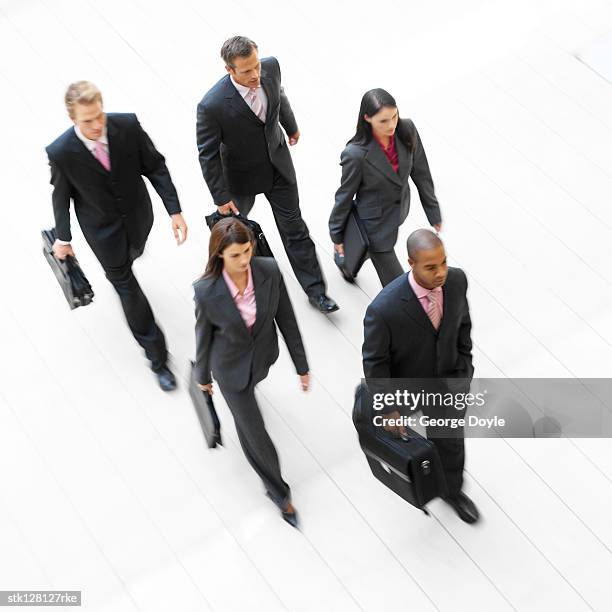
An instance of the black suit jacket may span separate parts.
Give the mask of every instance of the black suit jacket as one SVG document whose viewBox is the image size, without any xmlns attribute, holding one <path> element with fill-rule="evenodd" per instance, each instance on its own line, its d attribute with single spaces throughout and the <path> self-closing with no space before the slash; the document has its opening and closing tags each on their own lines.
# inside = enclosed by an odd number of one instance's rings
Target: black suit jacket
<svg viewBox="0 0 612 612">
<path fill-rule="evenodd" d="M 201 385 L 212 382 L 211 371 L 221 387 L 234 391 L 242 391 L 249 384 L 256 384 L 265 378 L 271 365 L 277 360 L 279 352 L 276 324 L 280 329 L 298 374 L 306 374 L 309 369 L 302 340 L 295 316 L 280 270 L 273 258 L 255 257 L 250 261 L 256 301 L 256 321 L 250 333 L 247 328 L 221 274 L 218 278 L 202 278 L 194 283 L 196 311 L 196 379 Z"/>
<path fill-rule="evenodd" d="M 457 268 L 449 268 L 446 282 L 443 288 L 443 317 L 438 331 L 436 331 L 409 283 L 408 274 L 404 274 L 393 281 L 381 291 L 367 309 L 364 321 L 364 340 L 362 351 L 364 374 L 366 378 L 472 378 L 474 369 L 472 363 L 471 323 L 467 298 L 467 280 L 464 272 Z"/>
<path fill-rule="evenodd" d="M 330 237 L 335 244 L 343 243 L 344 230 L 350 209 L 354 201 L 370 242 L 370 250 L 376 252 L 392 250 L 397 240 L 398 229 L 408 215 L 410 206 L 410 189 L 408 180 L 410 176 L 417 187 L 421 201 L 430 224 L 441 223 L 441 215 L 426 155 L 414 123 L 405 118 L 402 122 L 405 131 L 411 135 L 413 150 L 406 147 L 396 135 L 395 140 L 400 170 L 396 173 L 375 138 L 366 146 L 351 143 L 347 145 L 341 155 L 342 176 L 340 186 L 336 193 L 334 206 L 329 219 Z"/>
<path fill-rule="evenodd" d="M 104 267 L 113 267 L 125 264 L 129 247 L 139 250 L 143 248 L 153 223 L 153 212 L 150 198 L 142 176 L 147 177 L 161 198 L 169 214 L 181 213 L 181 209 L 176 191 L 162 155 L 157 151 L 149 137 L 142 128 L 135 114 L 109 113 L 107 117 L 107 130 L 111 171 L 106 171 L 77 136 L 73 128 L 69 129 L 46 148 L 51 169 L 51 182 L 54 188 L 52 197 L 57 238 L 67 241 L 71 240 L 69 207 L 72 198 L 76 215 L 85 237 L 97 257 Z"/>
<path fill-rule="evenodd" d="M 274 168 L 291 184 L 296 184 L 296 175 L 286 141 L 280 126 L 291 136 L 298 130 L 294 115 L 282 88 L 280 68 L 275 57 L 261 59 L 261 84 L 266 94 L 268 103 L 265 124 L 258 119 L 231 81 L 229 74 L 222 78 L 203 98 L 197 107 L 197 144 L 202 172 L 216 205 L 224 204 L 232 199 L 232 195 L 251 195 L 270 191 L 273 182 Z"/>
</svg>

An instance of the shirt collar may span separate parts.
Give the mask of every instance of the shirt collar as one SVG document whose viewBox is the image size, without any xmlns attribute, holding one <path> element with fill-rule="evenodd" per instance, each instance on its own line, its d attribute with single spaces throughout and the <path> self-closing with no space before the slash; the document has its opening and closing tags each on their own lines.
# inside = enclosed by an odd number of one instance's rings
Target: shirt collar
<svg viewBox="0 0 612 612">
<path fill-rule="evenodd" d="M 417 298 L 420 299 L 427 297 L 431 292 L 438 293 L 438 294 L 442 292 L 442 287 L 437 287 L 431 290 L 423 287 L 417 283 L 411 270 L 408 274 L 408 279 L 411 286 Z"/>
<path fill-rule="evenodd" d="M 222 274 L 230 293 L 231 297 L 234 299 L 240 294 L 239 290 L 225 269 L 223 269 Z M 248 269 L 248 276 L 247 285 L 244 292 L 243 296 L 253 291 L 253 282 L 251 268 L 249 264 Z"/>
<path fill-rule="evenodd" d="M 93 152 L 95 149 L 97 141 L 90 140 L 84 136 L 78 126 L 74 124 L 74 130 L 76 135 L 83 143 L 87 147 L 89 151 Z M 102 135 L 98 140 L 101 143 L 108 146 L 107 129 L 105 125 Z"/>
<path fill-rule="evenodd" d="M 234 86 L 244 99 L 244 97 L 246 97 L 249 92 L 251 88 L 242 85 L 235 81 L 232 75 L 230 75 L 230 78 Z M 255 89 L 257 90 L 261 88 L 261 84 L 256 88 Z"/>
<path fill-rule="evenodd" d="M 373 133 L 372 135 L 373 137 L 378 144 L 384 152 L 393 153 L 395 150 L 395 134 L 390 138 L 389 145 L 390 146 L 386 147 L 385 146 L 382 141 L 377 138 Z"/>
</svg>

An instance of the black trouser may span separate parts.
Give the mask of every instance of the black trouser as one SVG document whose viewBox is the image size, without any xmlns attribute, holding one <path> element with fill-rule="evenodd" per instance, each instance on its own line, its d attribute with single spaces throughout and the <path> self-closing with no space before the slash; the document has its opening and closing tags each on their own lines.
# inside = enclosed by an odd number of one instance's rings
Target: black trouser
<svg viewBox="0 0 612 612">
<path fill-rule="evenodd" d="M 426 435 L 435 445 L 441 461 L 448 488 L 448 496 L 456 496 L 462 489 L 465 458 L 464 429 L 439 426 L 428 426 L 426 430 Z M 432 418 L 461 419 L 465 418 L 465 410 L 460 411 L 451 407 L 445 410 L 437 409 L 424 411 L 427 416 Z"/>
<path fill-rule="evenodd" d="M 325 292 L 325 281 L 316 254 L 314 244 L 310 237 L 308 228 L 301 215 L 297 185 L 288 183 L 284 177 L 275 170 L 273 186 L 270 190 L 264 193 L 271 206 L 277 227 L 290 263 L 297 279 L 305 292 L 309 297 L 318 295 Z M 231 198 L 242 215 L 247 216 L 253 206 L 255 199 L 255 195 L 235 195 Z"/>
<path fill-rule="evenodd" d="M 272 499 L 280 508 L 285 509 L 290 499 L 290 487 L 282 478 L 277 451 L 267 431 L 258 405 L 255 397 L 254 386 L 250 383 L 247 388 L 239 392 L 226 390 L 222 386 L 220 389 L 232 413 L 241 446 L 247 459 L 262 480 L 267 491 Z"/>
<path fill-rule="evenodd" d="M 369 252 L 369 256 L 373 264 L 383 287 L 384 287 L 397 277 L 403 274 L 404 271 L 400 263 L 394 250 L 382 252 Z"/>
<path fill-rule="evenodd" d="M 134 275 L 132 269 L 132 262 L 130 258 L 127 263 L 122 266 L 114 268 L 104 268 L 107 279 L 111 282 L 119 297 L 129 327 L 135 339 L 144 350 L 147 358 L 151 361 L 152 370 L 156 371 L 166 364 L 167 356 L 167 349 L 163 333 L 156 323 L 149 303 Z M 133 251 L 132 255 L 139 255 L 143 250 Z"/>
</svg>

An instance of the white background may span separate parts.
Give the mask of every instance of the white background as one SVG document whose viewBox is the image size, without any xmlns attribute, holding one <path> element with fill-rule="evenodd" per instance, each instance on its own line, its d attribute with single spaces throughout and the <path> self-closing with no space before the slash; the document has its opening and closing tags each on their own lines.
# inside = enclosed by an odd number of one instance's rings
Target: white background
<svg viewBox="0 0 612 612">
<path fill-rule="evenodd" d="M 353 389 L 361 374 L 362 316 L 380 284 L 368 262 L 354 287 L 343 282 L 333 263 L 326 223 L 340 175 L 339 154 L 353 132 L 362 93 L 383 86 L 396 97 L 402 115 L 414 119 L 427 151 L 444 218 L 443 234 L 451 264 L 463 267 L 469 276 L 476 375 L 511 377 L 609 377 L 612 373 L 612 167 L 612 92 L 610 84 L 577 58 L 612 31 L 612 3 L 599 0 L 477 0 L 425 2 L 286 1 L 4 0 L 0 2 L 0 158 L 3 217 L 2 297 L 0 311 L 0 589 L 82 589 L 84 610 L 277 610 L 568 610 L 610 610 L 612 594 L 612 452 L 609 440 L 467 440 L 466 490 L 483 513 L 480 524 L 467 526 L 440 500 L 431 503 L 428 518 L 374 481 L 359 447 L 350 417 Z M 218 53 L 224 39 L 239 32 L 257 40 L 262 56 L 276 55 L 303 137 L 293 150 L 303 210 L 339 311 L 327 319 L 310 308 L 288 265 L 266 200 L 258 200 L 252 214 L 263 226 L 284 271 L 311 362 L 314 388 L 303 395 L 285 350 L 259 391 L 260 403 L 301 518 L 302 532 L 285 525 L 241 453 L 232 420 L 219 393 L 215 396 L 224 427 L 225 448 L 207 451 L 182 378 L 194 351 L 191 283 L 204 268 L 208 234 L 203 219 L 213 208 L 198 165 L 195 141 L 195 105 L 224 72 Z M 70 312 L 40 251 L 39 230 L 52 225 L 49 176 L 44 147 L 69 126 L 62 102 L 67 83 L 81 79 L 93 80 L 103 91 L 107 111 L 133 111 L 166 157 L 191 229 L 188 243 L 177 249 L 162 205 L 155 194 L 156 223 L 136 273 L 165 332 L 181 386 L 172 394 L 162 394 L 124 323 L 117 299 L 73 220 L 74 249 L 97 294 L 93 305 Z M 414 190 L 413 208 L 396 247 L 402 260 L 405 235 L 427 223 Z"/>
</svg>

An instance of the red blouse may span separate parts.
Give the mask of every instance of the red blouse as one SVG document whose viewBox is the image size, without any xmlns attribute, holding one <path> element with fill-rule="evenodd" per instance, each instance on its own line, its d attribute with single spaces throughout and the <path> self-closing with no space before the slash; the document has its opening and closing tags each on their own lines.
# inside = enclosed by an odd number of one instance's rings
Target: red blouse
<svg viewBox="0 0 612 612">
<path fill-rule="evenodd" d="M 378 143 L 382 150 L 385 155 L 392 166 L 394 171 L 397 173 L 399 168 L 398 156 L 395 141 L 395 134 L 390 140 L 389 146 L 386 148 L 382 142 L 378 138 L 374 137 Z"/>
</svg>

